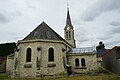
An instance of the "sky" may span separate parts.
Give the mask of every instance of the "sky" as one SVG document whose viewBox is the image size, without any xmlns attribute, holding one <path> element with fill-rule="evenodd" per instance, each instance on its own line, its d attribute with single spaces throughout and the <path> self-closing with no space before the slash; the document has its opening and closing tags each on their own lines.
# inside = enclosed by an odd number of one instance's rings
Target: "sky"
<svg viewBox="0 0 120 80">
<path fill-rule="evenodd" d="M 120 33 L 120 0 L 0 0 L 0 43 L 12 42 L 16 42 L 19 40 L 21 40 L 26 36 L 34 29 L 40 24 L 44 21 L 45 22 L 54 30 L 61 36 L 64 38 L 64 28 L 66 23 L 67 9 L 67 4 L 69 4 L 69 6 L 70 14 L 75 33 L 75 38 L 77 47 L 88 47 L 93 46 L 93 47 L 97 46 L 100 41 L 103 41 L 104 45 L 105 43 L 106 48 L 111 48 L 115 46 L 120 46 L 120 37 L 119 39 Z"/>
</svg>

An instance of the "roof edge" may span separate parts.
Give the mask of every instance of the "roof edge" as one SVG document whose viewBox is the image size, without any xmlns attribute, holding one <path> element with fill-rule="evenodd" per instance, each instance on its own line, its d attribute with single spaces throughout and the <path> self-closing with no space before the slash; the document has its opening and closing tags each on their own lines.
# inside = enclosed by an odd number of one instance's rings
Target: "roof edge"
<svg viewBox="0 0 120 80">
<path fill-rule="evenodd" d="M 113 51 L 115 49 L 120 48 L 120 46 L 116 46 L 114 47 L 102 55 L 100 56 L 103 57 L 104 57 L 109 54 L 109 52 Z"/>
</svg>

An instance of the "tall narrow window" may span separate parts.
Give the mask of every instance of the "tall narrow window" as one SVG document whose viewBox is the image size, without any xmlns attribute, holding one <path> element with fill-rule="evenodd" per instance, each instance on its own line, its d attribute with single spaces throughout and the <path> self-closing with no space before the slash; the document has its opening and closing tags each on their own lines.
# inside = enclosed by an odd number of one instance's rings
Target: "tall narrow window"
<svg viewBox="0 0 120 80">
<path fill-rule="evenodd" d="M 28 48 L 26 54 L 26 62 L 31 62 L 31 52 L 32 52 L 31 48 Z"/>
<path fill-rule="evenodd" d="M 79 66 L 79 59 L 77 57 L 75 60 L 75 66 Z"/>
<path fill-rule="evenodd" d="M 71 34 L 69 30 L 69 39 L 71 39 Z"/>
<path fill-rule="evenodd" d="M 51 61 L 49 62 L 54 61 L 54 49 L 53 48 L 49 48 L 48 55 L 48 61 Z"/>
<path fill-rule="evenodd" d="M 68 39 L 68 32 L 66 32 L 66 39 Z"/>
<path fill-rule="evenodd" d="M 85 59 L 83 57 L 81 60 L 81 66 L 86 66 L 85 63 Z"/>
</svg>

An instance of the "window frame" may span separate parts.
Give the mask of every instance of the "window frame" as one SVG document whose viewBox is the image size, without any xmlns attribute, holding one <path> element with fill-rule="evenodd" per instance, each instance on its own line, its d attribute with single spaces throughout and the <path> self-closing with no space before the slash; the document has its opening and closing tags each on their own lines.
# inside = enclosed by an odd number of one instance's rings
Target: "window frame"
<svg viewBox="0 0 120 80">
<path fill-rule="evenodd" d="M 31 62 L 32 50 L 31 48 L 27 48 L 26 53 L 26 62 Z"/>
<path fill-rule="evenodd" d="M 81 66 L 84 67 L 86 66 L 85 58 L 82 58 L 81 61 Z"/>
<path fill-rule="evenodd" d="M 48 50 L 48 61 L 50 62 L 54 62 L 54 48 L 50 47 Z"/>
<path fill-rule="evenodd" d="M 80 63 L 78 58 L 76 58 L 75 61 L 75 66 L 78 67 L 80 66 Z"/>
</svg>

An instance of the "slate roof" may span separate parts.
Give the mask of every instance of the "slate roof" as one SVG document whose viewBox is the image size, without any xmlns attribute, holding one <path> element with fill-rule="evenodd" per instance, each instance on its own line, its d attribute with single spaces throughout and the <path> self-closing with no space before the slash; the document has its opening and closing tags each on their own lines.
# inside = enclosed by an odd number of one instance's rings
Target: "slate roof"
<svg viewBox="0 0 120 80">
<path fill-rule="evenodd" d="M 97 50 L 97 57 L 100 57 L 109 50 L 105 49 L 99 49 L 101 50 Z"/>
<path fill-rule="evenodd" d="M 65 29 L 68 27 L 70 27 L 72 30 L 73 28 L 70 16 L 69 9 L 69 7 L 67 11 L 67 16 Z"/>
<path fill-rule="evenodd" d="M 68 54 L 95 54 L 93 53 L 94 51 L 92 47 L 85 47 L 83 48 L 73 48 L 68 51 Z"/>
<path fill-rule="evenodd" d="M 29 34 L 22 40 L 28 40 L 39 39 L 52 40 L 65 40 L 52 29 L 44 22 L 43 22 Z"/>
</svg>

